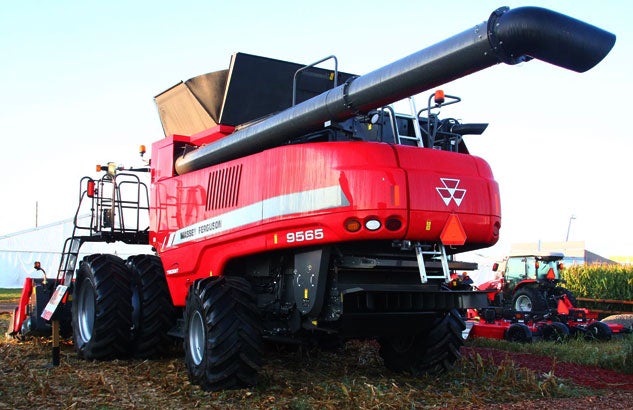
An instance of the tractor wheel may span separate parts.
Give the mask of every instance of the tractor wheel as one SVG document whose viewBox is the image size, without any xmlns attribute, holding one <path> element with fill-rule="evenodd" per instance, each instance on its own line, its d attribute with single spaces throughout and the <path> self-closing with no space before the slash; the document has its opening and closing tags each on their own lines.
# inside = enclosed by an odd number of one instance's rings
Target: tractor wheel
<svg viewBox="0 0 633 410">
<path fill-rule="evenodd" d="M 80 357 L 88 360 L 99 359 L 106 359 L 127 356 L 130 340 L 131 318 L 131 302 L 130 275 L 123 260 L 116 256 L 104 254 L 87 255 L 81 263 L 78 271 L 73 294 L 72 320 L 75 349 Z"/>
<path fill-rule="evenodd" d="M 414 375 L 429 374 L 437 374 L 451 369 L 453 365 L 461 356 L 459 349 L 463 344 L 462 331 L 466 328 L 465 323 L 458 311 L 453 309 L 443 317 L 436 320 L 434 324 L 424 332 L 415 335 L 384 338 L 379 340 L 380 346 L 379 354 L 383 358 L 386 368 L 396 372 L 407 372 Z"/>
<path fill-rule="evenodd" d="M 513 309 L 516 311 L 525 312 L 543 312 L 547 310 L 547 303 L 543 294 L 538 289 L 529 287 L 523 287 L 516 291 L 513 297 L 512 302 Z"/>
<path fill-rule="evenodd" d="M 528 326 L 522 323 L 512 323 L 506 331 L 505 337 L 508 341 L 512 342 L 525 343 L 532 343 L 532 333 Z"/>
<path fill-rule="evenodd" d="M 557 343 L 561 343 L 565 341 L 569 338 L 570 332 L 569 327 L 565 324 L 561 322 L 553 322 L 546 325 L 542 328 L 542 336 L 543 340 L 548 341 L 552 341 Z"/>
<path fill-rule="evenodd" d="M 203 390 L 210 391 L 255 386 L 258 371 L 261 366 L 262 346 L 262 330 L 254 295 L 249 282 L 245 278 L 228 276 L 206 278 L 196 281 L 189 291 L 186 302 L 185 315 L 185 361 L 191 382 L 200 385 Z"/>
<path fill-rule="evenodd" d="M 605 323 L 597 321 L 592 323 L 588 325 L 585 331 L 585 339 L 591 341 L 607 341 L 611 340 L 612 336 L 612 331 L 610 327 Z"/>
<path fill-rule="evenodd" d="M 132 292 L 132 353 L 134 357 L 141 358 L 157 357 L 166 355 L 173 343 L 167 332 L 176 324 L 176 311 L 173 305 L 160 259 L 152 255 L 141 254 L 129 257 L 126 261 L 126 265 L 132 274 L 131 288 Z"/>
</svg>

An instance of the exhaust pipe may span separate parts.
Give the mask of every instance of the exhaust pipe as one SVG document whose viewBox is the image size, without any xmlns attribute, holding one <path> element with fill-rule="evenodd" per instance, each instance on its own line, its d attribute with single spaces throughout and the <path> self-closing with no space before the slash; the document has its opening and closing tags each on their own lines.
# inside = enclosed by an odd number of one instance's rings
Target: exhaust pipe
<svg viewBox="0 0 633 410">
<path fill-rule="evenodd" d="M 615 35 L 591 25 L 562 14 L 546 9 L 534 7 L 523 7 L 510 10 L 506 7 L 494 11 L 488 20 L 472 28 L 402 59 L 345 83 L 208 145 L 201 147 L 178 158 L 174 167 L 179 175 L 280 145 L 292 138 L 321 129 L 326 121 L 343 121 L 357 114 L 381 107 L 500 63 L 514 64 L 535 59 L 578 72 L 585 72 L 599 63 L 609 52 L 615 43 Z"/>
</svg>

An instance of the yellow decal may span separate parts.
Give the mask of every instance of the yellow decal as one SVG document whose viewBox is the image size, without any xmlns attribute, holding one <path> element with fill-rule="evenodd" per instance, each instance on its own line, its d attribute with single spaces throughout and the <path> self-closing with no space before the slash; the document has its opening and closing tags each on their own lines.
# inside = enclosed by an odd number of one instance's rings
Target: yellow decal
<svg viewBox="0 0 633 410">
<path fill-rule="evenodd" d="M 429 231 L 431 230 L 431 222 L 432 221 L 428 220 L 426 222 L 426 230 Z"/>
<path fill-rule="evenodd" d="M 304 299 L 308 299 L 308 288 L 305 288 L 304 291 Z"/>
<path fill-rule="evenodd" d="M 371 123 L 367 125 L 368 130 L 372 130 L 372 124 Z"/>
<path fill-rule="evenodd" d="M 278 238 L 277 234 L 274 234 L 274 244 L 278 244 Z"/>
<path fill-rule="evenodd" d="M 312 323 L 312 325 L 317 326 L 318 325 L 318 321 L 314 320 L 310 323 Z"/>
<path fill-rule="evenodd" d="M 331 82 L 334 78 L 334 73 L 332 72 L 330 72 L 329 79 Z"/>
</svg>

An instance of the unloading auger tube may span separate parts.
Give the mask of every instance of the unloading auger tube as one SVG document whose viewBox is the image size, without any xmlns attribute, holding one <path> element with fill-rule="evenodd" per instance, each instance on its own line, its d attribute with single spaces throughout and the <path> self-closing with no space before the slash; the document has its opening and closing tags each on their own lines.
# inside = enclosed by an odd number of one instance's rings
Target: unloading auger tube
<svg viewBox="0 0 633 410">
<path fill-rule="evenodd" d="M 594 26 L 548 9 L 533 7 L 510 9 L 503 7 L 493 12 L 488 21 L 429 47 L 330 90 L 238 131 L 220 140 L 192 151 L 178 158 L 176 162 L 177 173 L 182 174 L 281 145 L 290 139 L 321 129 L 327 121 L 342 121 L 360 113 L 386 105 L 499 63 L 514 64 L 534 58 L 578 72 L 585 72 L 600 62 L 609 52 L 615 43 L 615 35 Z"/>
</svg>

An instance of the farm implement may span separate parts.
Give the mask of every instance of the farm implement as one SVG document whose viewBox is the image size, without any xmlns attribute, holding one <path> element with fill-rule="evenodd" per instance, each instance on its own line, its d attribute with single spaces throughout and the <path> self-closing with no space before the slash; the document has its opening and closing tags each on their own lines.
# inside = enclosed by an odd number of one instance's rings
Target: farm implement
<svg viewBox="0 0 633 410">
<path fill-rule="evenodd" d="M 583 308 L 569 308 L 563 313 L 551 312 L 544 315 L 528 312 L 505 310 L 500 313 L 499 309 L 489 308 L 480 310 L 480 315 L 471 311 L 467 320 L 467 337 L 471 339 L 484 338 L 507 340 L 512 342 L 529 343 L 533 341 L 552 341 L 561 342 L 571 337 L 581 337 L 587 340 L 608 341 L 615 337 L 631 333 L 632 329 L 621 324 L 615 323 L 606 323 L 598 320 L 598 315 Z"/>
</svg>

